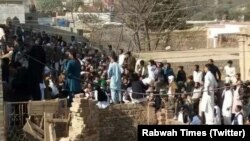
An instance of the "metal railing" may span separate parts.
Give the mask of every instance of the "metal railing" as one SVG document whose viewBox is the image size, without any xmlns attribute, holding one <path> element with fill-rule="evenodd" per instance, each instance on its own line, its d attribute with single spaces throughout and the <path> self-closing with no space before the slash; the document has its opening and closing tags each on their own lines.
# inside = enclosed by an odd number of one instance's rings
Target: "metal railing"
<svg viewBox="0 0 250 141">
<path fill-rule="evenodd" d="M 26 122 L 26 118 L 28 118 L 28 110 L 27 105 L 28 107 L 28 102 L 4 102 L 4 127 L 5 137 L 7 140 L 8 141 L 26 141 L 25 135 L 22 129 Z"/>
</svg>

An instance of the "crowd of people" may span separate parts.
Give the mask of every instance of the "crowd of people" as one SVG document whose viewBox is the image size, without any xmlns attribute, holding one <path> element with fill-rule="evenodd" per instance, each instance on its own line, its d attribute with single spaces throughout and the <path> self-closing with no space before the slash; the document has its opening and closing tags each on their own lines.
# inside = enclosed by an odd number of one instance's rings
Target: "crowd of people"
<svg viewBox="0 0 250 141">
<path fill-rule="evenodd" d="M 71 36 L 71 42 L 67 42 L 63 40 L 62 36 L 54 35 L 49 35 L 45 32 L 37 32 L 27 31 L 18 26 L 13 32 L 10 32 L 7 39 L 2 41 L 2 75 L 4 90 L 4 101 L 17 102 L 33 100 L 43 100 L 59 98 L 68 98 L 68 106 L 71 106 L 72 99 L 75 94 L 82 93 L 88 98 L 99 101 L 99 108 L 105 108 L 110 104 L 137 103 L 148 101 L 153 101 L 156 112 L 165 106 L 164 102 L 170 103 L 167 108 L 172 107 L 175 113 L 175 119 L 182 123 L 195 125 L 204 124 L 210 125 L 214 124 L 235 125 L 243 125 L 250 109 L 245 110 L 249 103 L 247 95 L 249 93 L 247 85 L 241 81 L 241 74 L 237 73 L 232 61 L 228 61 L 224 69 L 225 77 L 222 82 L 221 72 L 212 59 L 204 66 L 193 65 L 193 74 L 187 75 L 183 66 L 179 66 L 177 73 L 173 70 L 170 63 L 162 62 L 157 62 L 153 60 L 148 61 L 140 59 L 136 59 L 131 52 L 125 52 L 122 48 L 118 52 L 114 51 L 110 44 L 107 51 L 93 48 L 88 45 L 79 45 L 75 37 Z M 248 116 L 248 123 L 250 118 Z"/>
</svg>

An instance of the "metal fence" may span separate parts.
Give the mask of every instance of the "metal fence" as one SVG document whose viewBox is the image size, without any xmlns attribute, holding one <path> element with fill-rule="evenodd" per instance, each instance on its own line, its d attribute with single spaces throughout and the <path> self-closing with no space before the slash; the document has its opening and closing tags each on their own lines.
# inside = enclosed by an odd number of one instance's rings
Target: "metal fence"
<svg viewBox="0 0 250 141">
<path fill-rule="evenodd" d="M 4 102 L 4 112 L 5 136 L 7 140 L 8 141 L 26 141 L 25 135 L 22 129 L 26 122 L 26 118 L 28 118 L 28 110 L 27 105 L 28 107 L 28 102 Z"/>
</svg>

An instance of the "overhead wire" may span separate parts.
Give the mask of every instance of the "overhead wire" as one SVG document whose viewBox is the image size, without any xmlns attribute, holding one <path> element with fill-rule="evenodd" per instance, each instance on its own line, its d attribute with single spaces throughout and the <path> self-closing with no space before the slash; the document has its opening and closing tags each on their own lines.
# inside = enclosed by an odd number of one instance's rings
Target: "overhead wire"
<svg viewBox="0 0 250 141">
<path fill-rule="evenodd" d="M 205 56 L 222 55 L 236 55 L 236 56 L 240 53 L 246 52 L 250 52 L 250 51 L 238 51 L 222 50 L 212 49 L 208 51 L 211 53 L 212 54 L 207 55 L 203 55 L 201 56 Z M 182 51 L 184 50 L 170 51 L 159 50 L 155 52 L 158 53 L 163 53 L 167 55 L 168 54 L 173 54 L 177 53 L 186 54 L 200 54 L 205 52 L 203 51 L 196 50 Z M 199 56 L 187 55 L 189 56 L 182 56 L 172 57 L 156 58 L 159 59 L 167 59 L 184 58 L 188 58 L 201 57 Z M 53 45 L 42 45 L 42 47 L 46 47 L 50 48 L 49 47 L 53 48 L 55 47 L 59 47 L 61 46 Z M 153 52 L 145 51 L 140 51 L 141 54 L 150 54 Z M 233 53 L 231 54 L 219 54 L 221 53 Z M 108 43 L 112 43 L 113 42 L 105 41 Z M 96 46 L 92 44 L 93 48 L 94 47 Z M 101 50 L 103 49 L 101 48 L 97 48 Z M 199 49 L 203 49 L 205 48 L 201 48 Z M 80 41 L 79 44 L 81 43 Z M 65 47 L 68 48 L 70 47 Z M 96 47 L 98 47 L 97 45 Z M 209 50 L 205 50 L 207 51 Z"/>
<path fill-rule="evenodd" d="M 175 95 L 190 94 L 192 94 L 204 92 L 209 92 L 225 89 L 227 87 L 229 86 L 227 86 L 225 87 L 214 88 L 211 90 L 203 90 L 200 92 L 187 92 L 183 93 L 167 94 L 152 94 L 155 95 L 166 96 Z M 25 53 L 22 54 L 26 56 L 29 58 L 30 58 L 38 63 L 47 67 L 51 70 L 58 71 L 56 70 L 55 69 L 48 66 L 44 63 L 33 57 Z M 109 89 L 113 90 L 111 89 L 123 92 L 126 92 L 138 95 L 149 95 L 149 93 L 145 93 L 131 92 L 126 91 L 128 90 L 122 89 L 117 89 L 109 88 Z M 85 82 L 90 83 L 92 82 L 87 82 L 87 81 L 77 77 L 73 76 L 70 77 L 74 77 L 72 78 L 80 81 L 81 82 Z M 101 86 L 95 83 L 91 83 L 95 86 L 97 86 L 101 87 Z M 232 85 L 228 87 L 232 88 L 236 86 L 238 85 Z M 108 91 L 108 89 L 105 89 L 105 91 Z M 66 76 L 68 75 L 66 74 L 65 74 Z"/>
<path fill-rule="evenodd" d="M 229 50 L 219 50 L 217 49 L 222 49 L 220 48 L 216 49 L 208 49 L 205 51 L 208 52 L 212 53 L 208 55 L 201 55 L 204 56 L 223 55 L 233 55 L 238 56 L 238 53 L 250 52 L 250 51 L 238 51 L 240 50 L 236 51 L 232 50 L 233 51 Z M 165 53 L 166 55 L 169 54 L 174 54 L 178 53 L 183 54 L 197 54 L 206 53 L 201 49 L 206 49 L 204 48 L 200 48 L 201 50 L 185 50 L 169 51 L 159 50 L 157 51 L 156 49 L 155 53 Z M 187 55 L 189 56 L 182 56 L 172 57 L 156 58 L 159 59 L 166 59 L 183 58 L 187 58 L 192 57 L 190 58 L 199 57 L 201 56 L 193 56 Z M 41 45 L 39 46 L 50 48 L 60 47 L 61 48 L 69 48 L 69 46 L 65 47 L 61 47 L 60 45 L 53 45 L 47 44 L 49 45 Z M 152 52 L 148 51 L 141 51 L 141 53 L 146 54 L 152 54 Z M 222 53 L 233 53 L 231 54 L 220 54 Z M 83 42 L 79 41 L 79 45 L 80 44 Z M 101 48 L 98 49 L 102 50 Z M 95 45 L 92 46 L 95 47 Z M 230 49 L 232 48 L 227 48 Z M 105 49 L 104 47 L 103 49 Z M 236 49 L 235 47 L 234 49 Z"/>
</svg>

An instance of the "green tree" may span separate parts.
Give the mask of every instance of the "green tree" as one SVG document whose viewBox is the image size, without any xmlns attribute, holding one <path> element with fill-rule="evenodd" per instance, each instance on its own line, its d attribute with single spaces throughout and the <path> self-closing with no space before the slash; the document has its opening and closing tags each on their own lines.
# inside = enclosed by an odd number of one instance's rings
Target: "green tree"
<svg viewBox="0 0 250 141">
<path fill-rule="evenodd" d="M 62 1 L 60 0 L 37 0 L 37 6 L 40 11 L 49 12 L 53 11 L 57 11 L 57 10 L 62 8 Z"/>
<path fill-rule="evenodd" d="M 250 21 L 250 1 L 246 6 L 242 13 L 242 15 L 246 16 L 245 17 L 245 20 L 248 21 Z"/>
<path fill-rule="evenodd" d="M 239 16 L 245 15 L 245 19 L 247 19 L 247 11 L 242 11 L 237 8 L 242 7 L 246 7 L 247 3 L 249 3 L 249 0 L 219 0 L 219 3 L 216 5 L 212 4 L 214 3 L 210 1 L 212 0 L 190 0 L 189 2 L 189 6 L 194 6 L 198 5 L 196 9 L 195 7 L 195 10 L 191 12 L 192 14 L 191 20 L 213 20 L 217 18 L 218 19 L 222 19 L 223 16 L 226 16 L 228 20 L 236 20 L 240 17 Z"/>
</svg>

